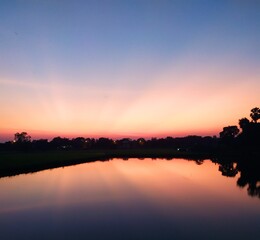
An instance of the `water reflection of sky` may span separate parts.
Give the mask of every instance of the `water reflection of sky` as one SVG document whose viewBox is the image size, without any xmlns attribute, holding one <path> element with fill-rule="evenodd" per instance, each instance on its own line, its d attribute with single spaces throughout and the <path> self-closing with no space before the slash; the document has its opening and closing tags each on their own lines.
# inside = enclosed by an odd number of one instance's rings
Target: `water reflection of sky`
<svg viewBox="0 0 260 240">
<path fill-rule="evenodd" d="M 193 236 L 210 238 L 219 237 L 226 237 L 243 236 L 248 238 L 249 236 L 260 237 L 260 204 L 259 199 L 248 196 L 245 189 L 237 188 L 236 183 L 239 176 L 232 178 L 223 177 L 218 170 L 218 165 L 206 160 L 202 165 L 198 165 L 193 161 L 186 161 L 179 159 L 169 161 L 145 159 L 146 160 L 132 159 L 127 161 L 116 159 L 111 161 L 90 163 L 40 172 L 33 174 L 0 179 L 0 223 L 1 228 L 0 239 L 6 239 L 15 238 L 21 235 L 25 238 L 32 237 L 37 234 L 39 238 L 48 239 L 56 236 L 71 239 L 76 236 L 84 238 L 88 236 L 92 239 L 124 239 L 156 239 L 189 238 Z M 12 230 L 14 226 L 18 228 L 17 232 Z"/>
</svg>

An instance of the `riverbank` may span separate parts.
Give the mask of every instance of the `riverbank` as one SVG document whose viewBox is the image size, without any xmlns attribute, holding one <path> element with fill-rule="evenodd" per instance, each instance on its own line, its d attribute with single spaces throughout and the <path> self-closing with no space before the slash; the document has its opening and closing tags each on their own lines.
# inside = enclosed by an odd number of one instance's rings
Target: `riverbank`
<svg viewBox="0 0 260 240">
<path fill-rule="evenodd" d="M 238 157 L 238 155 L 234 153 L 221 153 L 197 152 L 179 151 L 172 149 L 125 149 L 103 150 L 97 149 L 99 150 L 66 150 L 44 151 L 22 152 L 16 151 L 0 152 L 0 177 L 12 176 L 19 174 L 35 172 L 48 169 L 73 165 L 82 163 L 98 161 L 106 161 L 113 158 L 121 158 L 125 159 L 132 158 L 164 158 L 168 159 L 179 158 L 183 158 L 196 160 L 213 159 L 220 158 Z"/>
<path fill-rule="evenodd" d="M 168 158 L 166 159 L 179 158 L 204 159 L 212 157 L 212 154 L 206 153 L 182 152 L 170 149 L 118 149 L 116 150 L 65 150 L 45 151 L 23 152 L 14 151 L 6 152 L 0 152 L 0 177 L 11 176 L 24 173 L 28 173 L 33 172 L 60 167 L 63 167 L 87 162 L 100 161 L 105 161 L 114 158 Z"/>
</svg>

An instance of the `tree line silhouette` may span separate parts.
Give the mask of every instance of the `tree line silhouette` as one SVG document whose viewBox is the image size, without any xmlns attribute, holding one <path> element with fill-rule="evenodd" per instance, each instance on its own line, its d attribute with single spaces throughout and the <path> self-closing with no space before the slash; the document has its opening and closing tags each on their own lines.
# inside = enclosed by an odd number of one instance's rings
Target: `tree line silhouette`
<svg viewBox="0 0 260 240">
<path fill-rule="evenodd" d="M 216 147 L 217 142 L 217 138 L 208 136 L 207 137 L 195 136 L 180 137 L 176 138 L 171 137 L 161 138 L 154 138 L 148 139 L 140 138 L 136 139 L 124 138 L 115 140 L 108 138 L 101 137 L 97 139 L 93 138 L 89 138 L 79 137 L 71 139 L 67 138 L 59 137 L 54 137 L 50 142 L 46 139 L 32 140 L 31 142 L 31 137 L 25 132 L 20 133 L 16 133 L 13 141 L 9 141 L 0 145 L 0 149 L 5 150 L 55 150 L 53 149 L 62 150 L 77 150 L 100 149 L 134 149 L 157 148 L 174 148 L 179 151 L 197 151 L 205 149 L 212 149 Z"/>
<path fill-rule="evenodd" d="M 255 197 L 260 198 L 260 188 L 259 181 L 260 183 L 259 165 L 259 161 L 255 160 L 251 161 L 249 165 L 247 161 L 239 161 L 239 159 L 229 159 L 221 157 L 217 157 L 219 158 L 215 158 L 211 159 L 211 160 L 219 165 L 218 171 L 222 173 L 221 174 L 226 177 L 233 178 L 237 176 L 238 175 L 237 181 L 236 183 L 239 188 L 246 188 L 247 190 L 247 194 L 252 197 Z M 204 160 L 200 160 L 200 164 L 203 164 Z"/>
<path fill-rule="evenodd" d="M 141 138 L 135 139 L 125 138 L 116 140 L 102 137 L 97 139 L 93 138 L 89 138 L 79 137 L 71 139 L 58 136 L 49 141 L 46 139 L 32 140 L 30 135 L 27 132 L 15 133 L 14 140 L 3 143 L 0 144 L 0 150 L 22 150 L 26 151 L 31 150 L 55 150 L 53 149 L 65 150 L 76 149 L 74 150 L 101 149 L 121 149 L 152 148 L 168 148 L 175 149 L 182 152 L 209 152 L 237 150 L 255 151 L 260 148 L 260 123 L 257 122 L 260 118 L 260 109 L 256 107 L 251 110 L 250 116 L 252 121 L 246 118 L 241 118 L 238 122 L 240 129 L 236 126 L 228 126 L 223 128 L 218 137 L 214 136 L 215 137 L 207 136 L 206 137 L 191 135 L 193 136 L 179 137 L 153 138 L 149 139 Z"/>
</svg>

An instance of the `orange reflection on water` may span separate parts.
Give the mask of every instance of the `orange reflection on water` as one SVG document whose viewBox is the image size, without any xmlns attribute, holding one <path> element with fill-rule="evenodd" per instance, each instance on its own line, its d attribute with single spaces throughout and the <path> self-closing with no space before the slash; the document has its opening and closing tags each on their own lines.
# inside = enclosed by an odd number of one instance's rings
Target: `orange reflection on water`
<svg viewBox="0 0 260 240">
<path fill-rule="evenodd" d="M 189 161 L 181 159 L 168 160 L 158 159 L 157 160 L 147 159 L 142 160 L 136 159 L 130 159 L 127 161 L 120 159 L 115 159 L 111 161 L 89 163 L 68 167 L 44 171 L 33 174 L 21 175 L 9 178 L 0 179 L 0 189 L 1 193 L 0 200 L 0 213 L 5 212 L 49 206 L 57 208 L 62 208 L 72 204 L 77 205 L 103 205 L 109 203 L 116 206 L 129 207 L 144 201 L 147 206 L 155 207 L 165 212 L 170 211 L 173 204 L 176 210 L 176 207 L 188 209 L 191 211 L 197 210 L 203 211 L 205 205 L 217 206 L 217 202 L 221 200 L 227 202 L 227 207 L 231 205 L 243 205 L 248 201 L 258 204 L 258 199 L 249 199 L 245 191 L 240 189 L 236 186 L 237 176 L 233 178 L 222 177 L 218 170 L 218 166 L 210 161 L 206 161 L 201 165 L 197 165 L 195 161 Z M 243 195 L 240 191 L 244 191 Z"/>
</svg>

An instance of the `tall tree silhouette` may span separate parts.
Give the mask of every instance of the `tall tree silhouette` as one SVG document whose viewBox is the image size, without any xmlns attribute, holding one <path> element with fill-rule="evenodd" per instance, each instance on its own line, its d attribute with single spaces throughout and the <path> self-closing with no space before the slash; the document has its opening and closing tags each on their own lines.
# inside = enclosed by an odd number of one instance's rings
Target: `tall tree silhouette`
<svg viewBox="0 0 260 240">
<path fill-rule="evenodd" d="M 256 123 L 257 123 L 257 122 L 260 118 L 260 108 L 256 107 L 252 109 L 251 110 L 250 117 L 251 117 L 253 122 Z"/>
<path fill-rule="evenodd" d="M 244 130 L 245 132 L 246 128 L 247 130 L 250 124 L 250 122 L 247 118 L 243 118 L 239 120 L 239 125 L 243 132 Z"/>
</svg>

